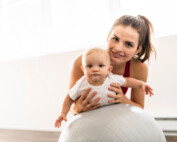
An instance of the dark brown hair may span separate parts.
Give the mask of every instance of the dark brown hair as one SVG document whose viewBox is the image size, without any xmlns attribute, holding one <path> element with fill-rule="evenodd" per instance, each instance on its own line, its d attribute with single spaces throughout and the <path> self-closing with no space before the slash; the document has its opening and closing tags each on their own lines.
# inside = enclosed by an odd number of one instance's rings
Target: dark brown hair
<svg viewBox="0 0 177 142">
<path fill-rule="evenodd" d="M 156 56 L 156 52 L 154 47 L 151 42 L 151 34 L 153 31 L 153 27 L 151 23 L 146 17 L 139 15 L 137 17 L 128 15 L 125 15 L 116 20 L 111 29 L 109 33 L 111 33 L 114 28 L 119 25 L 130 26 L 135 29 L 136 29 L 139 34 L 139 40 L 138 49 L 140 45 L 141 47 L 142 45 L 142 50 L 138 53 L 135 59 L 136 59 L 141 62 L 143 62 L 147 60 L 149 60 L 150 56 L 151 53 L 154 52 Z"/>
</svg>

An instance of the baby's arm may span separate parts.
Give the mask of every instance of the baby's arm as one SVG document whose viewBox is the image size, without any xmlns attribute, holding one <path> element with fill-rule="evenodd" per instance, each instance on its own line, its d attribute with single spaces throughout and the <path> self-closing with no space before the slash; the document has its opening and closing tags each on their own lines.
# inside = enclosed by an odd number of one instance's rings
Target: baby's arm
<svg viewBox="0 0 177 142">
<path fill-rule="evenodd" d="M 59 127 L 58 128 L 61 126 L 61 122 L 64 120 L 67 121 L 66 116 L 68 112 L 69 111 L 71 106 L 73 102 L 73 101 L 69 96 L 68 94 L 65 98 L 62 108 L 61 114 L 60 115 L 55 122 L 55 127 Z"/>
<path fill-rule="evenodd" d="M 144 82 L 143 81 L 128 77 L 125 77 L 125 84 L 124 82 L 123 87 L 139 88 L 144 89 L 142 90 L 146 92 L 147 95 L 149 93 L 151 97 L 153 94 L 153 89 L 148 85 Z"/>
</svg>

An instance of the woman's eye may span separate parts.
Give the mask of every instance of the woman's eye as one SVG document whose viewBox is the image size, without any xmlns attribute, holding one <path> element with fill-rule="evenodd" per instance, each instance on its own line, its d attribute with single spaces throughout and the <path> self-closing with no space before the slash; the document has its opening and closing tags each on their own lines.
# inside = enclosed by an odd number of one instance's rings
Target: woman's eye
<svg viewBox="0 0 177 142">
<path fill-rule="evenodd" d="M 129 47 L 133 47 L 134 46 L 130 43 L 128 42 L 125 44 Z"/>
<path fill-rule="evenodd" d="M 99 67 L 104 67 L 104 65 L 100 64 Z"/>
<path fill-rule="evenodd" d="M 115 41 L 119 41 L 118 37 L 113 37 L 114 42 Z"/>
<path fill-rule="evenodd" d="M 87 65 L 88 68 L 92 68 L 92 65 Z"/>
</svg>

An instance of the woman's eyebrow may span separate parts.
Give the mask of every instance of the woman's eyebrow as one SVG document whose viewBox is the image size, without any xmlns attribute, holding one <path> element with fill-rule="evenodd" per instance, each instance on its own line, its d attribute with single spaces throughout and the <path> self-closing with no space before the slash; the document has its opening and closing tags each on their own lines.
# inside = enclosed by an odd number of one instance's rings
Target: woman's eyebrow
<svg viewBox="0 0 177 142">
<path fill-rule="evenodd" d="M 113 36 L 118 37 L 117 35 L 113 34 Z"/>
<path fill-rule="evenodd" d="M 128 41 L 128 40 L 124 42 L 129 43 L 133 45 L 136 44 L 134 42 L 130 41 Z M 119 38 L 117 35 L 113 34 L 114 37 Z"/>
</svg>

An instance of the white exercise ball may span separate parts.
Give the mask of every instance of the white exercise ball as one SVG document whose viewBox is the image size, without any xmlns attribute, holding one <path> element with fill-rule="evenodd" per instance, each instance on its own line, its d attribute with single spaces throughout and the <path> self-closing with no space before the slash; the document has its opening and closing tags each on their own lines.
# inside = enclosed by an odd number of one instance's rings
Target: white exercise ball
<svg viewBox="0 0 177 142">
<path fill-rule="evenodd" d="M 165 136 L 164 135 L 161 129 L 156 121 L 148 114 L 142 109 L 135 106 L 130 105 L 126 104 L 114 104 L 116 105 L 111 105 L 103 107 L 90 111 L 78 114 L 71 118 L 66 124 L 61 133 L 59 140 L 59 142 L 166 142 Z"/>
</svg>

